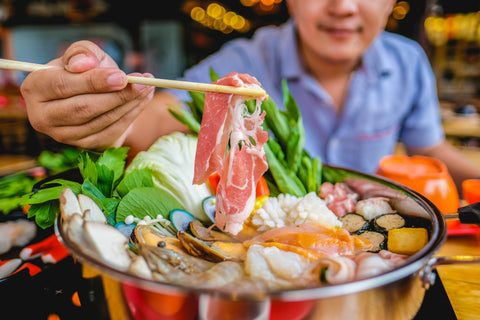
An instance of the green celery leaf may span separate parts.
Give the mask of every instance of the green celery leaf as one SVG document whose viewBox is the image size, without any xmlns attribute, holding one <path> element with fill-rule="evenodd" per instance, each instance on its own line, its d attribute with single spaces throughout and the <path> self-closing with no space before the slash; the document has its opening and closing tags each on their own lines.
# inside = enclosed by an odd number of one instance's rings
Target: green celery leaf
<svg viewBox="0 0 480 320">
<path fill-rule="evenodd" d="M 104 212 L 106 216 L 107 220 L 107 223 L 111 225 L 115 225 L 115 219 L 116 211 L 120 201 L 120 199 L 114 198 L 105 198 L 102 203 L 102 205 L 105 211 Z"/>
<path fill-rule="evenodd" d="M 80 193 L 81 189 L 81 185 L 79 183 L 71 181 L 60 179 L 56 179 L 42 185 L 40 190 L 31 192 L 27 194 L 25 194 L 22 198 L 23 205 L 27 205 L 40 204 L 52 200 L 58 200 L 62 191 L 66 188 L 70 188 L 76 194 Z"/>
<path fill-rule="evenodd" d="M 106 197 L 105 196 L 91 181 L 87 180 L 86 179 L 82 185 L 82 193 L 88 196 L 93 200 L 101 207 L 102 207 L 102 203 Z"/>
<path fill-rule="evenodd" d="M 112 194 L 114 186 L 115 178 L 115 174 L 114 170 L 111 169 L 105 165 L 103 165 L 99 163 L 96 164 L 98 174 L 98 178 L 96 186 L 102 193 L 105 197 L 110 197 Z"/>
<path fill-rule="evenodd" d="M 98 169 L 103 166 L 108 168 L 113 171 L 113 175 L 112 186 L 115 187 L 117 182 L 121 179 L 124 173 L 125 168 L 128 149 L 127 147 L 122 147 L 118 148 L 110 148 L 105 150 L 100 157 L 96 163 Z M 106 171 L 102 171 L 101 173 L 99 172 L 99 180 L 104 181 L 111 181 L 110 173 L 107 173 L 109 177 L 102 177 L 101 174 L 102 173 L 106 173 Z"/>
<path fill-rule="evenodd" d="M 54 200 L 50 200 L 42 203 L 36 204 L 31 205 L 28 211 L 28 218 L 35 216 L 35 220 L 37 225 L 44 229 L 53 225 L 54 222 L 59 211 L 59 203 L 58 199 Z"/>
<path fill-rule="evenodd" d="M 94 157 L 94 154 L 87 152 L 82 152 L 79 157 L 79 169 L 84 180 L 88 180 L 95 185 L 97 184 L 98 179 L 98 175 L 97 168 L 93 159 L 92 158 L 92 154 Z"/>
<path fill-rule="evenodd" d="M 46 150 L 42 151 L 39 156 L 37 160 L 40 166 L 48 169 L 51 174 L 57 174 L 70 169 L 77 167 L 78 163 L 78 157 L 80 153 L 80 150 L 75 148 L 64 148 L 58 153 L 54 153 L 50 151 Z"/>
</svg>

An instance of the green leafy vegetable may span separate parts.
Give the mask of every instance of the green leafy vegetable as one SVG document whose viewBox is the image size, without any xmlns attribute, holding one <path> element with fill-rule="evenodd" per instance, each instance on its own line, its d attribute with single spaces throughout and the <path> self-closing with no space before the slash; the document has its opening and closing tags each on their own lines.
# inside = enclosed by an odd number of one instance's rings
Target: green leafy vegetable
<svg viewBox="0 0 480 320">
<path fill-rule="evenodd" d="M 40 179 L 31 177 L 25 172 L 21 172 L 0 178 L 0 212 L 7 214 L 11 211 L 22 207 L 22 196 L 27 193 L 30 192 L 34 184 Z"/>
<path fill-rule="evenodd" d="M 24 204 L 24 195 L 31 192 L 33 186 L 43 178 L 35 175 L 28 170 L 0 177 L 0 212 L 7 214 L 13 210 L 20 209 Z M 38 164 L 52 175 L 68 170 L 77 166 L 77 159 L 80 152 L 78 149 L 72 148 L 65 148 L 56 153 L 46 150 L 41 152 L 37 160 Z"/>
<path fill-rule="evenodd" d="M 170 212 L 174 209 L 184 209 L 175 197 L 171 195 L 168 191 L 154 187 L 143 187 L 134 189 L 130 192 L 120 201 L 116 214 L 116 222 L 123 222 L 128 215 L 132 215 L 143 218 L 146 214 L 153 219 L 157 217 L 157 215 L 161 215 L 166 219 L 168 219 Z"/>
<path fill-rule="evenodd" d="M 149 169 L 137 169 L 137 170 L 127 173 L 123 180 L 119 184 L 116 189 L 117 194 L 120 198 L 125 196 L 130 190 L 140 187 L 154 187 L 152 176 L 152 171 Z"/>
<path fill-rule="evenodd" d="M 59 179 L 55 179 L 42 185 L 43 189 L 39 191 L 26 194 L 22 198 L 22 205 L 24 206 L 29 205 L 28 214 L 28 218 L 35 216 L 35 220 L 38 225 L 43 228 L 46 228 L 52 225 L 59 210 L 59 202 L 58 200 L 63 189 L 69 187 L 74 193 L 79 193 L 81 189 L 81 185 L 79 183 L 71 181 Z"/>
<path fill-rule="evenodd" d="M 48 169 L 51 175 L 57 174 L 76 167 L 78 164 L 78 157 L 80 153 L 80 149 L 74 148 L 65 148 L 56 153 L 46 150 L 41 152 L 37 160 L 38 164 L 43 167 Z"/>
<path fill-rule="evenodd" d="M 61 193 L 64 188 L 70 188 L 76 194 L 82 193 L 88 196 L 97 203 L 111 223 L 114 219 L 116 208 L 121 200 L 116 197 L 114 192 L 116 187 L 120 182 L 124 174 L 124 170 L 128 148 L 110 148 L 101 153 L 83 151 L 78 154 L 77 161 L 77 166 L 83 178 L 83 182 L 81 183 L 64 179 L 57 179 L 44 183 L 39 190 L 32 191 L 26 194 L 22 198 L 22 205 L 29 206 L 28 213 L 29 218 L 35 216 L 35 221 L 40 227 L 45 228 L 52 225 L 59 210 L 59 198 Z"/>
</svg>

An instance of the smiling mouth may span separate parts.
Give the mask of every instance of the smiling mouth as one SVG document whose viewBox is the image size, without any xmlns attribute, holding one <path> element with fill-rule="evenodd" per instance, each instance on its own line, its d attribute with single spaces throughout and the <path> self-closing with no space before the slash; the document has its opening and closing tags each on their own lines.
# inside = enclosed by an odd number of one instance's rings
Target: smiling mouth
<svg viewBox="0 0 480 320">
<path fill-rule="evenodd" d="M 352 35 L 360 33 L 363 29 L 361 27 L 351 28 L 337 27 L 331 26 L 317 25 L 317 29 L 335 37 L 339 37 L 343 38 L 352 36 Z"/>
</svg>

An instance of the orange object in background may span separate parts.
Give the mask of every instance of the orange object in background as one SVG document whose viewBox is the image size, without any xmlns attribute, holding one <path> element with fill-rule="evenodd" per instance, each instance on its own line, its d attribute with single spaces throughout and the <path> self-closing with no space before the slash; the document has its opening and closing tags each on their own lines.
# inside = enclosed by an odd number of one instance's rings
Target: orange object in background
<svg viewBox="0 0 480 320">
<path fill-rule="evenodd" d="M 443 213 L 450 213 L 457 212 L 459 205 L 459 199 L 458 192 L 452 178 L 449 173 L 445 164 L 439 160 L 429 157 L 420 156 L 393 155 L 383 157 L 380 161 L 376 174 L 404 185 L 423 195 L 428 199 Z"/>
<path fill-rule="evenodd" d="M 469 204 L 480 202 L 480 179 L 468 179 L 463 181 L 462 186 L 462 191 L 463 199 Z"/>
</svg>

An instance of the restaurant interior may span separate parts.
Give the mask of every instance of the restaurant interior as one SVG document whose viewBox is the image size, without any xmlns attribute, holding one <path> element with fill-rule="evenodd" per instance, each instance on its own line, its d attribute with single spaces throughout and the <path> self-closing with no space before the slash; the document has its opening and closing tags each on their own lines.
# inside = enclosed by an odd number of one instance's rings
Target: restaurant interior
<svg viewBox="0 0 480 320">
<path fill-rule="evenodd" d="M 2 58 L 43 64 L 58 56 L 74 41 L 84 39 L 94 41 L 113 57 L 121 68 L 127 72 L 149 72 L 159 78 L 176 79 L 185 69 L 213 53 L 227 41 L 235 38 L 250 37 L 260 26 L 281 24 L 289 18 L 284 0 L 189 0 L 165 1 L 141 0 L 0 0 L 0 52 Z M 447 138 L 480 168 L 480 0 L 397 0 L 386 27 L 388 31 L 400 34 L 419 42 L 427 54 L 436 77 L 443 126 Z M 32 129 L 28 121 L 25 104 L 18 89 L 27 72 L 0 69 L 0 177 L 31 169 L 38 165 L 37 158 L 44 151 L 58 152 L 67 147 Z M 473 268 L 462 266 L 443 266 L 438 268 L 442 287 L 430 297 L 431 303 L 445 306 L 445 319 L 480 319 L 480 273 Z M 71 280 L 71 285 L 64 285 L 69 278 L 59 275 L 59 280 L 43 291 L 52 301 L 52 305 L 65 304 L 77 311 L 82 307 L 90 310 L 80 312 L 81 316 L 96 314 L 100 320 L 114 318 L 109 304 L 94 295 L 109 289 L 93 282 L 86 289 L 92 296 L 87 305 L 70 297 L 83 283 Z M 441 251 L 441 255 L 480 255 L 480 239 L 477 228 L 455 237 L 449 237 L 447 244 Z M 52 306 L 41 319 L 70 319 L 72 310 L 59 312 Z M 7 293 L 0 278 L 0 297 Z M 434 312 L 434 305 L 426 307 L 425 313 Z M 399 144 L 397 152 L 403 154 L 403 147 Z M 430 318 L 421 314 L 416 319 Z"/>
<path fill-rule="evenodd" d="M 3 58 L 36 63 L 45 63 L 56 57 L 72 42 L 81 39 L 90 39 L 101 45 L 126 72 L 149 72 L 160 78 L 173 79 L 181 74 L 186 69 L 218 49 L 222 44 L 231 39 L 251 36 L 257 28 L 269 24 L 280 24 L 289 17 L 283 0 L 246 0 L 226 2 L 202 1 L 171 1 L 162 3 L 158 9 L 154 1 L 141 0 L 137 6 L 131 6 L 129 1 L 113 1 L 99 0 L 81 1 L 13 0 L 0 2 L 1 53 Z M 421 1 L 398 1 L 387 24 L 386 30 L 404 35 L 419 42 L 428 54 L 436 77 L 446 134 L 453 143 L 463 149 L 467 155 L 480 165 L 477 153 L 480 130 L 476 124 L 480 93 L 480 72 L 479 5 L 476 1 L 425 0 Z M 26 118 L 26 113 L 18 88 L 26 73 L 21 71 L 0 70 L 0 155 L 13 155 L 19 159 L 37 156 L 42 150 L 59 148 L 58 144 L 31 129 Z"/>
</svg>

